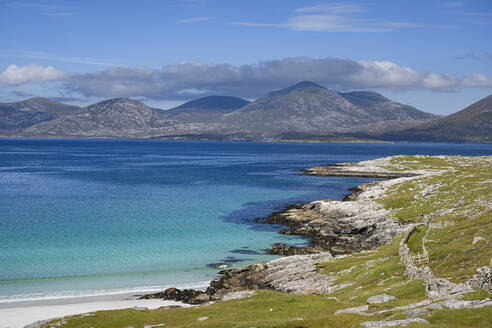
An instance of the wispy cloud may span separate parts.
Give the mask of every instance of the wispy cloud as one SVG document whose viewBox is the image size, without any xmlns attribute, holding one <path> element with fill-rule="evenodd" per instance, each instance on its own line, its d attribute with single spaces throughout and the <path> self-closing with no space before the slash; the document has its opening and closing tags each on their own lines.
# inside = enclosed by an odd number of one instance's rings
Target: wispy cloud
<svg viewBox="0 0 492 328">
<path fill-rule="evenodd" d="M 361 17 L 360 14 L 366 12 L 366 9 L 359 5 L 345 2 L 332 3 L 299 8 L 294 10 L 295 15 L 284 22 L 280 23 L 243 21 L 237 22 L 233 22 L 230 24 L 248 27 L 268 27 L 283 28 L 298 31 L 333 32 L 387 32 L 405 28 L 450 28 L 445 26 L 430 24 L 422 24 L 413 22 L 387 21 L 374 20 Z"/>
<path fill-rule="evenodd" d="M 470 17 L 471 17 L 471 22 L 472 24 L 483 25 L 487 25 L 492 24 L 492 12 L 468 12 L 464 14 Z"/>
<path fill-rule="evenodd" d="M 442 7 L 450 8 L 454 8 L 463 6 L 463 2 L 459 1 L 453 1 L 451 2 L 446 2 L 441 4 Z"/>
<path fill-rule="evenodd" d="M 214 17 L 196 17 L 194 18 L 178 19 L 177 22 L 184 23 L 193 23 L 197 22 L 208 21 L 214 19 Z"/>
<path fill-rule="evenodd" d="M 205 6 L 204 3 L 206 1 L 202 0 L 181 0 L 179 4 L 178 4 L 174 6 L 185 8 L 202 8 Z"/>
<path fill-rule="evenodd" d="M 356 13 L 363 12 L 366 10 L 361 6 L 353 3 L 337 2 L 338 3 L 333 3 L 317 5 L 313 6 L 298 8 L 294 10 L 294 12 L 307 13 L 311 13 L 315 12 L 320 13 L 339 14 Z"/>
<path fill-rule="evenodd" d="M 468 53 L 461 54 L 455 57 L 456 59 L 465 60 L 472 60 L 477 61 L 488 60 L 486 61 L 492 60 L 492 53 L 486 52 L 481 53 L 471 52 L 466 52 Z"/>
<path fill-rule="evenodd" d="M 61 56 L 48 53 L 44 52 L 28 51 L 22 50 L 10 50 L 6 53 L 17 57 L 36 59 L 51 60 L 63 62 L 84 64 L 91 65 L 103 66 L 118 67 L 126 67 L 126 65 L 106 61 L 93 58 L 81 57 Z"/>
<path fill-rule="evenodd" d="M 5 4 L 6 8 L 17 9 L 33 9 L 39 11 L 41 14 L 49 16 L 74 16 L 79 15 L 77 8 L 68 6 L 55 5 L 47 4 L 36 3 L 14 2 L 10 2 Z"/>
</svg>

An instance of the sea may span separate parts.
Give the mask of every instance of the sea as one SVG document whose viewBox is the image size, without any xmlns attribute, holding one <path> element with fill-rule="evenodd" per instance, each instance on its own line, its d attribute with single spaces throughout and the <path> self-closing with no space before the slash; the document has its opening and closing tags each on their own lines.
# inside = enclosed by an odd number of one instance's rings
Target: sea
<svg viewBox="0 0 492 328">
<path fill-rule="evenodd" d="M 308 143 L 282 143 L 97 139 L 0 139 L 0 303 L 156 291 L 171 286 L 183 288 L 205 286 L 208 281 L 217 278 L 219 269 L 240 267 L 276 258 L 265 251 L 274 243 L 282 242 L 302 246 L 309 242 L 304 238 L 279 234 L 283 227 L 256 223 L 255 218 L 266 216 L 288 204 L 323 199 L 341 199 L 350 192 L 346 189 L 372 180 L 359 178 L 303 176 L 299 169 L 339 162 L 358 161 L 399 154 L 454 155 L 492 155 L 492 144 L 396 143 L 392 144 Z"/>
</svg>

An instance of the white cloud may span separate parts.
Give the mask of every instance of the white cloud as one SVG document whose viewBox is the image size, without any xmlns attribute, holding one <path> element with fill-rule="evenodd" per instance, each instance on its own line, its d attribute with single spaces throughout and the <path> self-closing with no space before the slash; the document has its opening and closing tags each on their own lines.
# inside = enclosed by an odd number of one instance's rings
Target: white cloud
<svg viewBox="0 0 492 328">
<path fill-rule="evenodd" d="M 8 85 L 16 85 L 23 84 L 31 82 L 43 82 L 55 80 L 61 80 L 66 78 L 67 74 L 51 66 L 45 66 L 34 64 L 23 66 L 11 65 L 6 68 L 5 71 L 0 74 L 0 83 Z"/>
<path fill-rule="evenodd" d="M 485 75 L 478 73 L 474 73 L 470 77 L 464 78 L 462 84 L 463 86 L 472 88 L 479 87 L 492 87 L 492 80 L 488 79 Z"/>
<path fill-rule="evenodd" d="M 312 81 L 337 90 L 354 90 L 373 89 L 396 90 L 427 90 L 447 92 L 462 88 L 484 88 L 492 86 L 492 80 L 479 72 L 463 78 L 435 72 L 422 72 L 388 61 L 355 60 L 339 58 L 323 58 L 298 57 L 267 61 L 249 65 L 207 64 L 196 61 L 186 61 L 164 66 L 160 69 L 152 69 L 144 67 L 128 68 L 121 67 L 83 74 L 66 74 L 52 67 L 45 67 L 38 65 L 19 67 L 11 64 L 0 76 L 0 83 L 12 85 L 33 82 L 60 80 L 64 83 L 63 91 L 74 94 L 82 94 L 88 97 L 145 97 L 151 99 L 189 99 L 201 95 L 219 94 L 255 98 L 272 90 L 288 86 L 304 80 Z"/>
</svg>

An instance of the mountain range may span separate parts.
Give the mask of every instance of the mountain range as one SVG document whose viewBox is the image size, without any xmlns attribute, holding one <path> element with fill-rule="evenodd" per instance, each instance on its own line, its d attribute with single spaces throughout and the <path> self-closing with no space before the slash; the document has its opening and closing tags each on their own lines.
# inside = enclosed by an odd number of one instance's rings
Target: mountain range
<svg viewBox="0 0 492 328">
<path fill-rule="evenodd" d="M 135 100 L 124 98 L 110 99 L 82 108 L 57 102 L 44 98 L 32 98 L 21 102 L 0 104 L 0 129 L 5 136 L 42 137 L 102 137 L 135 138 L 251 139 L 256 140 L 308 139 L 323 137 L 358 137 L 387 140 L 430 141 L 481 141 L 490 142 L 492 127 L 492 95 L 451 116 L 440 117 L 391 100 L 375 92 L 357 91 L 342 93 L 331 90 L 312 82 L 304 81 L 284 89 L 272 91 L 252 102 L 239 98 L 227 96 L 209 96 L 193 100 L 170 110 L 155 109 Z"/>
</svg>

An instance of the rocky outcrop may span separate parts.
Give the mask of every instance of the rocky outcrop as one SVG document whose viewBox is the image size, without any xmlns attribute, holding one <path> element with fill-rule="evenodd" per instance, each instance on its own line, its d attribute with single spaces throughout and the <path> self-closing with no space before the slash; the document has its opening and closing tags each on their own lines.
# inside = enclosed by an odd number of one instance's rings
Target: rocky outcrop
<svg viewBox="0 0 492 328">
<path fill-rule="evenodd" d="M 373 201 L 352 201 L 348 202 L 328 200 L 324 200 L 306 204 L 295 208 L 291 208 L 283 212 L 278 212 L 264 219 L 257 219 L 262 223 L 287 225 L 289 229 L 284 229 L 280 233 L 298 235 L 310 237 L 310 250 L 327 250 L 334 254 L 344 254 L 374 249 L 387 243 L 397 235 L 406 231 L 408 227 L 400 224 L 397 220 L 393 218 L 392 213 Z M 290 254 L 302 251 L 289 248 Z"/>
<path fill-rule="evenodd" d="M 468 281 L 468 284 L 472 286 L 486 291 L 490 294 L 492 294 L 492 271 L 491 267 L 487 266 L 483 267 L 481 267 L 477 269 L 477 273 Z"/>
<path fill-rule="evenodd" d="M 320 249 L 309 247 L 298 247 L 290 245 L 283 243 L 276 243 L 272 245 L 271 249 L 267 251 L 268 254 L 275 255 L 292 256 L 290 255 L 312 254 L 319 253 L 323 251 Z"/>
<path fill-rule="evenodd" d="M 302 294 L 318 294 L 329 293 L 342 287 L 338 285 L 333 284 L 333 278 L 318 272 L 318 264 L 329 261 L 333 258 L 329 252 L 317 254 L 297 255 L 281 258 L 271 261 L 252 265 L 245 268 L 221 271 L 222 276 L 220 280 L 212 282 L 210 287 L 207 289 L 207 293 L 213 295 L 213 299 L 221 298 L 221 295 L 229 292 L 243 290 L 266 289 L 284 292 L 288 292 Z"/>
<path fill-rule="evenodd" d="M 182 290 L 175 288 L 169 288 L 165 290 L 166 291 L 151 294 L 147 294 L 140 297 L 140 299 L 161 299 L 172 300 L 181 302 L 189 304 L 201 304 L 210 301 L 210 295 L 204 292 L 190 289 L 186 289 Z"/>
<path fill-rule="evenodd" d="M 350 284 L 337 285 L 333 283 L 334 278 L 318 272 L 318 264 L 329 261 L 333 258 L 330 253 L 298 255 L 281 258 L 268 262 L 251 265 L 245 268 L 226 270 L 219 272 L 222 276 L 219 280 L 213 281 L 205 292 L 193 290 L 170 288 L 162 292 L 142 296 L 142 298 L 151 298 L 173 300 L 191 304 L 198 304 L 235 298 L 235 295 L 250 296 L 252 290 L 263 289 L 302 294 L 321 294 L 330 293 L 338 289 L 349 286 Z M 245 291 L 249 293 L 239 293 Z"/>
</svg>

